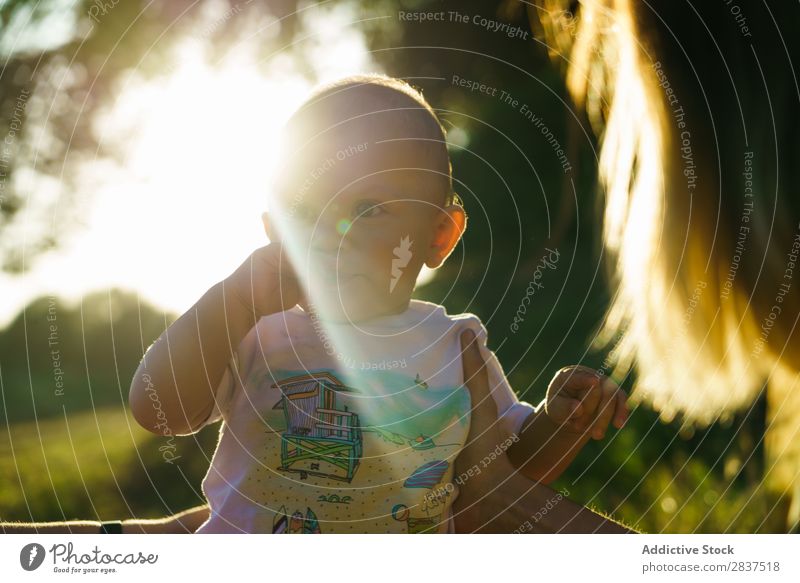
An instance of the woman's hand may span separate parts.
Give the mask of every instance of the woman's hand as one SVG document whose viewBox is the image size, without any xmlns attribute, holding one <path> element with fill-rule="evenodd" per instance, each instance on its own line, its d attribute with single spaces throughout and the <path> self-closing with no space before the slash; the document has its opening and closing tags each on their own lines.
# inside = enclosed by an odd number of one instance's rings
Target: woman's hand
<svg viewBox="0 0 800 583">
<path fill-rule="evenodd" d="M 455 473 L 459 482 L 459 494 L 453 506 L 456 533 L 490 533 L 535 532 L 540 533 L 591 533 L 595 532 L 616 533 L 632 532 L 622 526 L 564 498 L 561 494 L 518 473 L 504 452 L 496 456 L 496 450 L 504 441 L 500 432 L 496 406 L 489 383 L 489 378 L 473 332 L 468 330 L 462 333 L 461 340 L 465 384 L 470 392 L 472 409 L 468 441 L 455 461 Z"/>
</svg>

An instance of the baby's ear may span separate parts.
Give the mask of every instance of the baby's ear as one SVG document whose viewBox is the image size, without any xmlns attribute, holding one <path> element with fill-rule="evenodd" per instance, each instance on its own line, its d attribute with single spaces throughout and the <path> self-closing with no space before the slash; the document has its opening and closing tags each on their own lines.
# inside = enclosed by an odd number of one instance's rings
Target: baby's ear
<svg viewBox="0 0 800 583">
<path fill-rule="evenodd" d="M 270 214 L 267 212 L 263 212 L 261 216 L 264 229 L 266 235 L 270 242 L 275 242 L 279 240 L 278 234 L 271 220 Z"/>
<path fill-rule="evenodd" d="M 458 204 L 451 204 L 441 209 L 434 225 L 434 234 L 425 263 L 428 267 L 433 269 L 440 266 L 453 250 L 465 231 L 467 218 L 463 207 Z"/>
</svg>

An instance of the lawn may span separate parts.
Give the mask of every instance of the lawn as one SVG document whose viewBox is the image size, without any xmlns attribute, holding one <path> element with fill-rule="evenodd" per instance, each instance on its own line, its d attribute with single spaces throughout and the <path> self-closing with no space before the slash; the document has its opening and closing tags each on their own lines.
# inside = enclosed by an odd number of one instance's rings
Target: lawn
<svg viewBox="0 0 800 583">
<path fill-rule="evenodd" d="M 131 517 L 157 517 L 202 502 L 199 488 L 215 444 L 218 427 L 209 427 L 196 436 L 177 438 L 175 455 L 181 457 L 169 464 L 158 449 L 168 444 L 166 439 L 149 433 L 138 426 L 127 410 L 115 407 L 73 413 L 66 417 L 54 417 L 39 421 L 18 422 L 0 430 L 0 475 L 4 476 L 0 495 L 0 520 L 40 521 L 78 518 L 107 520 Z"/>
</svg>

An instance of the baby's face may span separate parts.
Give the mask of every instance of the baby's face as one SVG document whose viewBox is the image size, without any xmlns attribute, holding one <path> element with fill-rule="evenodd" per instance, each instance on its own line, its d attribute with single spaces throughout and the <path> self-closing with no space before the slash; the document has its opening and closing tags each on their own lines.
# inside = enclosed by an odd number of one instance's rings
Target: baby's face
<svg viewBox="0 0 800 583">
<path fill-rule="evenodd" d="M 275 227 L 306 290 L 307 303 L 322 319 L 355 322 L 406 310 L 420 268 L 428 261 L 437 223 L 441 219 L 447 181 L 440 169 L 431 168 L 429 151 L 422 142 L 413 140 L 386 140 L 385 126 L 377 131 L 372 123 L 348 123 L 316 139 L 292 158 L 276 195 Z"/>
</svg>

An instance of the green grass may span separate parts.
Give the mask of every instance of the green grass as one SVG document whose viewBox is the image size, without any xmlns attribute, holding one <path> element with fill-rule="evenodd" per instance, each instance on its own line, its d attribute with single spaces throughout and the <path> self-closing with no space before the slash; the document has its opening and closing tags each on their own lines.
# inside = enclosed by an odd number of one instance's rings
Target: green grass
<svg viewBox="0 0 800 583">
<path fill-rule="evenodd" d="M 783 532 L 786 507 L 762 485 L 760 464 L 755 460 L 748 466 L 741 466 L 735 452 L 718 452 L 720 459 L 714 463 L 708 455 L 689 455 L 690 445 L 679 439 L 663 458 L 652 444 L 664 443 L 664 438 L 648 439 L 634 426 L 613 435 L 611 443 L 591 442 L 555 485 L 560 489 L 566 488 L 574 500 L 614 517 L 639 531 L 650 533 L 758 533 Z"/>
<path fill-rule="evenodd" d="M 18 422 L 0 432 L 0 474 L 4 477 L 0 495 L 0 520 L 39 521 L 73 519 L 109 519 L 134 517 L 157 517 L 200 503 L 199 488 L 215 443 L 217 427 L 208 428 L 196 436 L 175 438 L 175 454 L 182 457 L 172 464 L 165 462 L 158 448 L 168 444 L 167 439 L 149 433 L 139 427 L 127 411 L 121 408 L 109 408 L 72 414 L 67 419 L 55 417 L 38 422 Z"/>
</svg>

